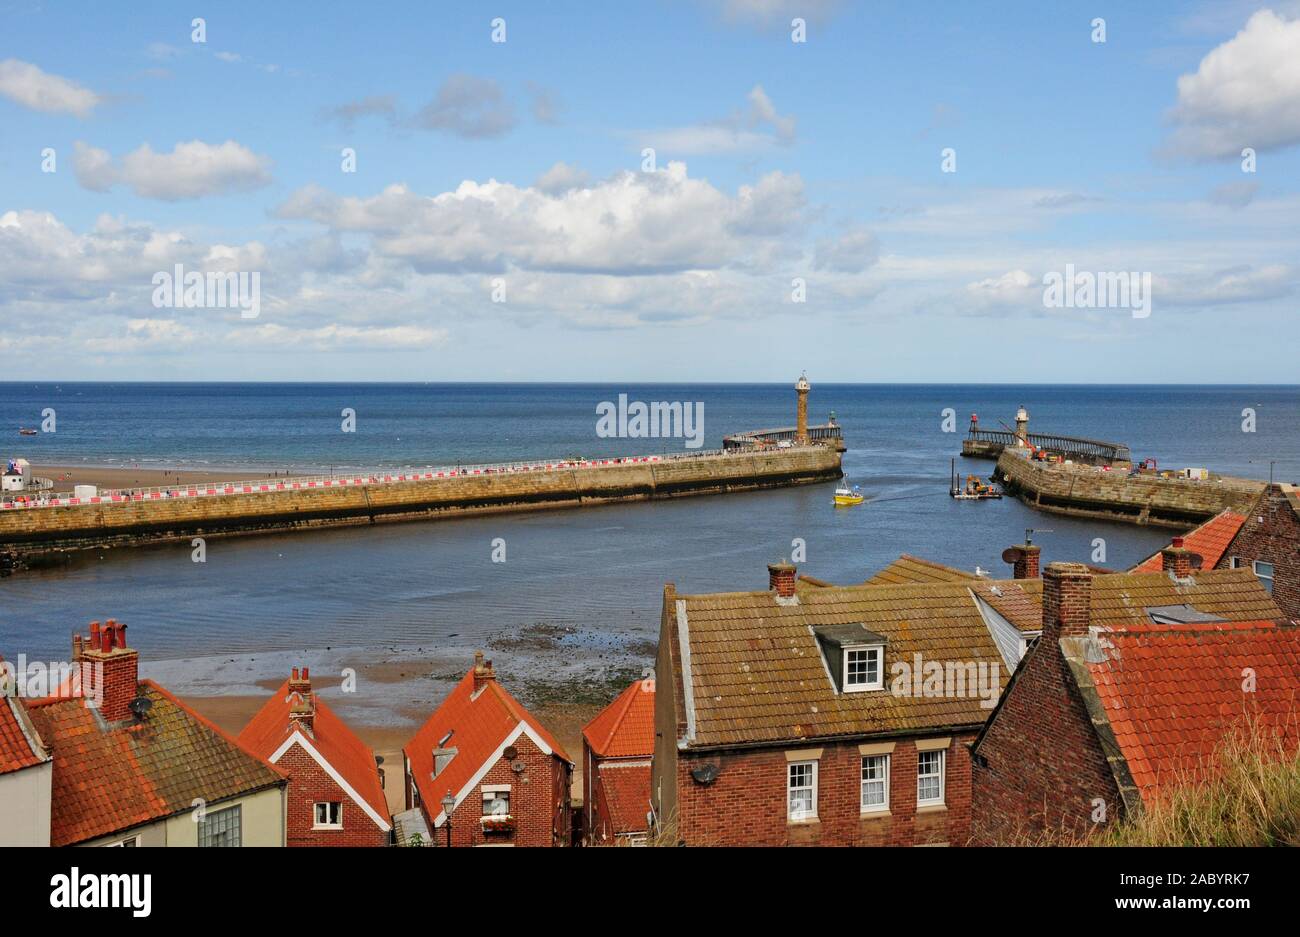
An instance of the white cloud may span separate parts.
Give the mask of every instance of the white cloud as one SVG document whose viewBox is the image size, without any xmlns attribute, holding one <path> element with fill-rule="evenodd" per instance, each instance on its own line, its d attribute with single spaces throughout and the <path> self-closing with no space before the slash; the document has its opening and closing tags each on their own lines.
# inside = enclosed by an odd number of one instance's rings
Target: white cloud
<svg viewBox="0 0 1300 937">
<path fill-rule="evenodd" d="M 1300 273 L 1296 268 L 1283 264 L 1260 266 L 1244 265 L 1208 272 L 1193 270 L 1179 276 L 1155 277 L 1153 285 L 1153 293 L 1157 302 L 1188 306 L 1213 306 L 1239 304 L 1279 298 L 1291 294 L 1296 288 Z"/>
<path fill-rule="evenodd" d="M 139 196 L 171 201 L 253 190 L 271 183 L 270 160 L 231 140 L 215 145 L 195 140 L 176 145 L 171 153 L 155 153 L 147 143 L 122 157 L 119 164 L 107 151 L 76 142 L 74 154 L 74 171 L 83 188 L 104 192 L 119 184 L 131 189 Z"/>
<path fill-rule="evenodd" d="M 152 352 L 178 351 L 197 342 L 199 335 L 191 328 L 175 320 L 148 318 L 127 319 L 124 331 L 118 334 L 87 337 L 84 343 L 86 351 L 97 354 L 134 354 Z"/>
<path fill-rule="evenodd" d="M 1169 116 L 1175 128 L 1162 151 L 1164 155 L 1197 159 L 1239 159 L 1242 149 L 1249 146 L 1259 151 L 1280 148 L 1300 142 L 1300 19 L 1287 20 L 1268 9 L 1256 12 L 1236 36 L 1212 50 L 1200 63 L 1196 73 L 1178 78 L 1178 99 Z"/>
<path fill-rule="evenodd" d="M 456 190 L 432 196 L 419 195 L 403 185 L 392 185 L 370 198 L 340 197 L 313 185 L 297 191 L 277 210 L 279 217 L 317 221 L 337 233 L 368 233 L 379 256 L 406 261 L 417 272 L 500 272 L 510 268 L 593 273 L 662 273 L 694 269 L 713 269 L 740 262 L 765 239 L 797 227 L 805 204 L 801 177 L 774 172 L 729 196 L 704 180 L 689 178 L 685 164 L 674 163 L 655 173 L 623 172 L 590 187 L 571 188 L 558 193 L 493 181 L 464 181 Z"/>
<path fill-rule="evenodd" d="M 637 131 L 630 135 L 639 145 L 648 144 L 670 155 L 723 154 L 756 150 L 793 143 L 795 139 L 796 118 L 779 114 L 761 85 L 755 85 L 747 95 L 747 107 L 723 119 L 680 127 Z"/>
<path fill-rule="evenodd" d="M 292 328 L 273 323 L 264 323 L 245 329 L 232 330 L 227 338 L 232 344 L 269 351 L 285 348 L 316 351 L 367 350 L 407 351 L 434 347 L 444 344 L 450 335 L 447 329 L 412 325 L 381 327 L 363 327 L 335 324 L 314 328 Z"/>
<path fill-rule="evenodd" d="M 357 120 L 370 116 L 383 117 L 391 123 L 396 119 L 396 97 L 392 95 L 372 95 L 359 100 L 351 101 L 322 111 L 322 118 L 337 120 L 346 130 L 351 130 Z"/>
<path fill-rule="evenodd" d="M 534 187 L 540 191 L 549 195 L 559 194 L 574 189 L 587 187 L 590 181 L 590 175 L 584 170 L 561 161 L 556 163 L 536 180 Z"/>
<path fill-rule="evenodd" d="M 813 269 L 851 273 L 861 273 L 876 263 L 879 256 L 879 243 L 871 233 L 862 229 L 855 229 L 845 233 L 836 239 L 821 239 L 817 242 Z"/>
<path fill-rule="evenodd" d="M 68 79 L 45 72 L 35 65 L 12 58 L 0 62 L 0 95 L 30 109 L 50 113 L 66 113 L 86 118 L 102 100 L 100 95 Z"/>
<path fill-rule="evenodd" d="M 238 53 L 223 51 L 214 52 L 214 57 L 223 62 L 234 64 L 242 61 L 242 56 Z"/>
<path fill-rule="evenodd" d="M 824 21 L 841 6 L 840 0 L 709 0 L 710 5 L 721 8 L 722 15 L 729 21 L 760 26 L 787 25 L 793 17 L 801 17 L 807 20 Z"/>
<path fill-rule="evenodd" d="M 500 85 L 495 80 L 459 73 L 450 76 L 439 89 L 435 97 L 416 114 L 413 121 L 416 126 L 424 129 L 445 131 L 469 139 L 500 137 L 514 128 L 516 120 L 513 104 L 506 98 Z"/>
</svg>

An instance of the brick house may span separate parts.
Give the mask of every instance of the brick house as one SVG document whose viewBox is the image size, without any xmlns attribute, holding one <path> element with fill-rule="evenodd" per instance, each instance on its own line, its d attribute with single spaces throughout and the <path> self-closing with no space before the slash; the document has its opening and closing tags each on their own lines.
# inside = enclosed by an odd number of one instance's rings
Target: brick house
<svg viewBox="0 0 1300 937">
<path fill-rule="evenodd" d="M 1197 568 L 1212 569 L 1221 565 L 1229 547 L 1246 519 L 1245 515 L 1225 510 L 1178 538 L 1184 547 L 1201 559 L 1198 563 L 1194 558 L 1193 563 Z M 1161 571 L 1163 567 L 1163 550 L 1155 553 L 1133 567 L 1129 572 L 1152 572 Z"/>
<path fill-rule="evenodd" d="M 1042 635 L 1022 660 L 972 747 L 972 839 L 981 843 L 1031 842 L 1048 833 L 1082 834 L 1100 822 L 1114 822 L 1159 794 L 1160 786 L 1204 767 L 1215 744 L 1252 714 L 1295 740 L 1295 691 L 1300 682 L 1300 640 L 1259 580 L 1245 569 L 1194 570 L 1191 550 L 1173 545 L 1163 552 L 1164 571 L 1101 575 L 1078 563 L 1053 563 L 1047 567 L 1041 581 Z M 1256 671 L 1257 691 L 1243 694 L 1245 667 Z"/>
<path fill-rule="evenodd" d="M 471 669 L 404 748 L 407 809 L 419 811 L 431 845 L 445 846 L 448 817 L 441 801 L 449 794 L 455 801 L 450 817 L 450 837 L 452 846 L 570 846 L 571 834 L 570 789 L 573 763 L 553 736 L 498 683 L 492 664 L 479 652 Z"/>
<path fill-rule="evenodd" d="M 1227 547 L 1218 566 L 1229 568 L 1249 568 L 1259 577 L 1289 619 L 1300 622 L 1300 486 L 1272 484 L 1264 491 Z"/>
<path fill-rule="evenodd" d="M 138 653 L 126 645 L 126 625 L 110 619 L 102 626 L 92 621 L 89 636 L 74 635 L 73 661 L 103 675 L 91 678 L 103 692 L 97 705 L 91 705 L 95 694 L 77 676 L 51 697 L 26 701 L 27 714 L 53 761 L 49 843 L 53 845 L 152 846 L 284 846 L 285 827 L 284 793 L 288 778 L 154 682 L 138 678 Z"/>
<path fill-rule="evenodd" d="M 1202 568 L 1246 568 L 1255 573 L 1289 619 L 1300 622 L 1300 489 L 1293 485 L 1269 484 L 1245 515 L 1225 511 L 1181 537 L 1183 546 L 1200 558 L 1193 563 Z M 1160 570 L 1162 554 L 1156 554 L 1134 567 L 1133 572 Z"/>
<path fill-rule="evenodd" d="M 1008 674 L 967 581 L 933 581 L 913 584 L 797 587 L 793 565 L 770 565 L 768 591 L 697 595 L 679 595 L 671 584 L 665 588 L 657 669 L 651 801 L 657 831 L 687 845 L 962 845 L 969 839 L 970 770 L 967 746 L 982 726 Z"/>
<path fill-rule="evenodd" d="M 654 751 L 655 684 L 653 678 L 634 682 L 583 728 L 583 760 L 584 824 L 589 845 L 618 843 L 637 845 L 645 843 L 649 827 L 651 761 Z"/>
<path fill-rule="evenodd" d="M 383 846 L 389 844 L 391 825 L 382 779 L 373 751 L 317 696 L 312 687 L 309 670 L 294 668 L 289 679 L 280 686 L 237 737 L 240 743 L 288 775 L 286 842 L 290 846 Z"/>
</svg>

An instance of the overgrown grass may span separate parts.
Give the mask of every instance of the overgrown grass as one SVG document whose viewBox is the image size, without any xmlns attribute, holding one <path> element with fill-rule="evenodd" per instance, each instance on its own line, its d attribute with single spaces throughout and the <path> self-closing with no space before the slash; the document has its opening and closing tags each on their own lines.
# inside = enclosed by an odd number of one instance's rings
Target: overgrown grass
<svg viewBox="0 0 1300 937">
<path fill-rule="evenodd" d="M 1216 763 L 1194 776 L 1189 774 L 1163 788 L 1161 795 L 1143 811 L 1084 841 L 1088 844 L 1114 846 L 1300 846 L 1300 752 L 1285 744 L 1279 735 L 1252 725 L 1248 730 L 1227 735 L 1217 750 Z"/>
</svg>

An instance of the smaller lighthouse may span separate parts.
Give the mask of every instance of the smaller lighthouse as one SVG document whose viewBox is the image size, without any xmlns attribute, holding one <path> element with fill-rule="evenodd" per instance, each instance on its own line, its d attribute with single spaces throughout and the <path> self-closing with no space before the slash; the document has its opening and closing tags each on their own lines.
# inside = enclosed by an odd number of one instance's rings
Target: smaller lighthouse
<svg viewBox="0 0 1300 937">
<path fill-rule="evenodd" d="M 1029 416 L 1025 407 L 1021 405 L 1018 410 L 1015 417 L 1015 434 L 1017 442 L 1017 446 L 1023 448 L 1029 446 L 1028 438 L 1028 430 Z"/>
<path fill-rule="evenodd" d="M 805 374 L 801 374 L 795 386 L 797 393 L 796 441 L 800 444 L 808 444 L 808 425 L 807 421 L 809 384 Z"/>
</svg>

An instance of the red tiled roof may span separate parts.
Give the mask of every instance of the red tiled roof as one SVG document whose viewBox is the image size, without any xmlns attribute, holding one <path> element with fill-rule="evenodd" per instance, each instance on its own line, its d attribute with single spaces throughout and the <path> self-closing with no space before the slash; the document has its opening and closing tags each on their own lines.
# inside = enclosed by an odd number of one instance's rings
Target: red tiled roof
<svg viewBox="0 0 1300 937">
<path fill-rule="evenodd" d="M 651 766 L 649 762 L 604 762 L 598 766 L 600 781 L 615 834 L 644 833 L 648 828 L 647 816 L 650 802 Z"/>
<path fill-rule="evenodd" d="M 190 810 L 196 797 L 212 803 L 284 783 L 285 776 L 152 681 L 139 682 L 139 694 L 153 703 L 141 722 L 108 724 L 80 699 L 46 699 L 30 703 L 29 715 L 53 756 L 51 845 L 68 845 L 94 839 Z"/>
<path fill-rule="evenodd" d="M 449 789 L 460 800 L 467 792 L 466 787 L 516 729 L 524 725 L 558 757 L 568 762 L 572 761 L 557 740 L 493 678 L 486 681 L 480 693 L 474 693 L 474 669 L 472 668 L 403 749 L 427 815 L 435 819 L 441 815 L 440 802 Z M 456 754 L 437 776 L 433 777 L 433 752 L 449 732 L 451 736 L 443 747 L 456 749 Z"/>
<path fill-rule="evenodd" d="M 1217 566 L 1227 548 L 1246 519 L 1245 516 L 1225 510 L 1183 536 L 1185 548 L 1203 557 L 1202 568 L 1208 570 Z M 1133 568 L 1130 572 L 1157 572 L 1162 570 L 1162 555 L 1158 552 Z"/>
<path fill-rule="evenodd" d="M 49 757 L 42 749 L 40 740 L 22 710 L 23 704 L 19 698 L 0 694 L 0 774 L 6 774 L 49 761 Z"/>
<path fill-rule="evenodd" d="M 654 680 L 649 679 L 637 681 L 627 688 L 608 706 L 583 728 L 583 735 L 592 751 L 599 756 L 617 758 L 621 757 L 652 756 L 654 749 Z"/>
<path fill-rule="evenodd" d="M 307 742 L 379 816 L 388 822 L 389 812 L 373 751 L 323 702 L 318 694 L 313 693 L 315 707 L 312 732 Z M 293 699 L 287 679 L 238 735 L 238 741 L 260 757 L 269 760 L 292 734 L 295 728 L 290 718 Z"/>
<path fill-rule="evenodd" d="M 1214 751 L 1224 736 L 1252 719 L 1293 752 L 1300 743 L 1300 631 L 1262 620 L 1218 624 L 1132 626 L 1098 635 L 1104 659 L 1083 658 L 1133 780 L 1145 802 L 1158 793 L 1161 787 L 1213 767 Z M 1247 668 L 1254 672 L 1254 692 L 1243 692 L 1243 674 Z"/>
</svg>

